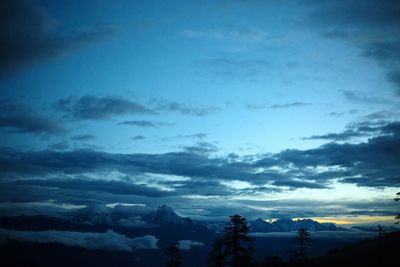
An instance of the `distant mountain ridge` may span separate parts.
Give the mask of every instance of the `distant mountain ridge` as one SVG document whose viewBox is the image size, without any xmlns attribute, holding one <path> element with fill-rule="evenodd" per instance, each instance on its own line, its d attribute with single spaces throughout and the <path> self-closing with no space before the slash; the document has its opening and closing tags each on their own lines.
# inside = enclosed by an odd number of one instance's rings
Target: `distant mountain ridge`
<svg viewBox="0 0 400 267">
<path fill-rule="evenodd" d="M 155 211 L 140 207 L 129 208 L 123 207 L 117 205 L 114 209 L 100 210 L 97 209 L 93 210 L 84 210 L 72 217 L 72 221 L 76 223 L 95 225 L 94 224 L 113 226 L 118 226 L 138 228 L 154 228 L 160 226 L 171 226 L 185 228 L 195 228 L 196 226 L 190 218 L 182 217 L 177 214 L 171 207 L 164 205 L 159 206 Z"/>
<path fill-rule="evenodd" d="M 66 227 L 68 229 L 76 229 L 80 225 L 86 227 L 94 227 L 102 230 L 110 228 L 115 228 L 146 229 L 162 227 L 170 227 L 186 229 L 205 230 L 215 233 L 222 233 L 228 220 L 193 220 L 187 217 L 183 217 L 178 214 L 170 207 L 166 205 L 161 205 L 155 210 L 140 206 L 117 205 L 112 208 L 98 206 L 85 208 L 76 213 L 72 214 L 68 219 L 63 219 L 64 223 L 59 222 L 57 218 L 42 216 L 32 216 L 6 217 L 0 218 L 0 227 L 4 226 L 11 229 L 13 224 L 17 225 L 23 229 L 28 229 L 32 227 L 28 225 L 23 226 L 26 221 L 37 222 L 36 228 L 43 229 L 47 225 L 54 225 L 52 228 Z M 272 232 L 289 232 L 296 231 L 303 228 L 313 231 L 375 231 L 372 226 L 368 227 L 356 226 L 351 229 L 336 226 L 334 223 L 320 223 L 311 219 L 300 219 L 296 220 L 284 218 L 271 222 L 260 219 L 248 221 L 251 232 L 267 233 Z M 391 232 L 394 229 L 386 229 Z"/>
<path fill-rule="evenodd" d="M 331 231 L 348 230 L 342 227 L 338 227 L 333 223 L 320 223 L 311 219 L 304 219 L 294 220 L 285 218 L 279 219 L 273 222 L 268 222 L 260 218 L 253 221 L 249 221 L 250 232 L 259 232 L 263 233 L 274 232 L 287 232 L 296 231 L 302 228 L 307 229 L 311 231 Z M 212 231 L 219 233 L 223 231 L 226 222 L 220 221 L 198 221 L 198 223 Z"/>
</svg>

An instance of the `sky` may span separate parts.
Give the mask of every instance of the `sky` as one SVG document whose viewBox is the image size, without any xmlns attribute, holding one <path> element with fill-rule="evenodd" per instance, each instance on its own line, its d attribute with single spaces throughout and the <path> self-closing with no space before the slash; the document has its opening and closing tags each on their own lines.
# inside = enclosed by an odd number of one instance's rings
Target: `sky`
<svg viewBox="0 0 400 267">
<path fill-rule="evenodd" d="M 159 1 L 87 0 L 73 1 L 5 0 L 0 5 L 0 214 L 49 213 L 99 205 L 138 204 L 153 207 L 164 204 L 170 205 L 181 215 L 201 219 L 223 218 L 237 212 L 251 218 L 313 218 L 341 223 L 392 222 L 400 207 L 393 200 L 400 184 L 400 5 L 398 1 L 331 1 L 301 0 L 265 1 L 257 0 Z"/>
</svg>

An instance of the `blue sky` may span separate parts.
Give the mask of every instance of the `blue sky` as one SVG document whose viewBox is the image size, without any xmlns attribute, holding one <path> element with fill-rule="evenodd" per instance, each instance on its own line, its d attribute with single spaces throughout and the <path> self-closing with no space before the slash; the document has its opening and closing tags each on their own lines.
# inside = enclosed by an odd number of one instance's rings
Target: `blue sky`
<svg viewBox="0 0 400 267">
<path fill-rule="evenodd" d="M 372 215 L 389 220 L 396 211 L 396 203 L 392 200 L 399 187 L 399 158 L 400 38 L 399 4 L 394 1 L 328 1 L 323 5 L 316 1 L 100 1 L 19 1 L 3 1 L 0 13 L 2 20 L 0 32 L 3 43 L 0 54 L 0 136 L 3 195 L 0 199 L 3 208 L 11 203 L 25 203 L 25 207 L 39 203 L 93 205 L 119 202 L 151 205 L 170 204 L 183 214 L 201 217 L 223 216 L 237 209 L 249 216 L 327 217 Z M 59 188 L 60 194 L 56 195 L 53 188 Z M 314 208 L 322 203 L 325 208 Z"/>
</svg>

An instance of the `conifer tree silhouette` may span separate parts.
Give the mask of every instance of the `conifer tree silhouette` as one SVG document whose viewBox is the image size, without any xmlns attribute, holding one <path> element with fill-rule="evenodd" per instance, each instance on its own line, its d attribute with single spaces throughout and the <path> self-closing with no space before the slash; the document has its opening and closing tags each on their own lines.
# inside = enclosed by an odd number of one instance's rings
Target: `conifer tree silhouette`
<svg viewBox="0 0 400 267">
<path fill-rule="evenodd" d="M 386 231 L 383 226 L 379 225 L 378 224 L 376 232 L 378 233 L 378 238 L 380 239 L 384 236 L 386 235 Z"/>
<path fill-rule="evenodd" d="M 393 200 L 397 201 L 400 201 L 400 192 L 399 192 L 397 193 L 396 194 L 396 198 Z M 394 223 L 399 224 L 400 222 L 400 214 L 398 214 L 395 218 L 397 221 Z"/>
<path fill-rule="evenodd" d="M 208 259 L 208 266 L 211 267 L 223 267 L 225 263 L 224 241 L 222 238 L 218 238 L 213 244 L 211 251 L 209 252 Z"/>
<path fill-rule="evenodd" d="M 167 261 L 166 267 L 180 267 L 182 264 L 182 259 L 179 252 L 179 248 L 177 244 L 173 244 L 173 245 L 168 246 L 165 251 L 165 253 L 169 258 L 168 263 Z"/>
<path fill-rule="evenodd" d="M 253 238 L 248 235 L 249 231 L 249 226 L 248 226 L 245 218 L 237 214 L 230 216 L 230 221 L 224 229 L 223 241 L 225 246 L 225 255 L 230 266 L 235 267 L 239 267 L 250 266 L 254 263 L 253 255 L 254 249 L 253 242 Z"/>
<path fill-rule="evenodd" d="M 304 261 L 308 258 L 307 251 L 307 243 L 309 242 L 310 234 L 308 230 L 304 228 L 300 228 L 302 229 L 299 229 L 295 238 L 296 248 L 296 260 L 300 261 Z"/>
</svg>

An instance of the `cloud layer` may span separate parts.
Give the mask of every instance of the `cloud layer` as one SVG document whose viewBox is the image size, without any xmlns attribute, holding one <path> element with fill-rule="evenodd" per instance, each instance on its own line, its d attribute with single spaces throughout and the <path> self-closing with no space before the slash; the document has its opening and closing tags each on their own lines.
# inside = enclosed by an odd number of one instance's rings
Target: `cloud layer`
<svg viewBox="0 0 400 267">
<path fill-rule="evenodd" d="M 0 128 L 14 132 L 20 133 L 39 134 L 61 134 L 66 131 L 62 125 L 57 121 L 55 119 L 51 119 L 35 111 L 25 103 L 19 102 L 13 99 L 0 99 Z"/>
<path fill-rule="evenodd" d="M 33 242 L 44 243 L 50 243 L 55 242 L 70 246 L 79 246 L 87 249 L 94 250 L 121 251 L 132 251 L 132 249 L 158 249 L 157 245 L 158 239 L 152 235 L 148 235 L 137 237 L 132 239 L 109 230 L 105 233 L 88 233 L 65 231 L 56 231 L 52 230 L 48 231 L 20 231 L 0 229 L 0 244 L 8 240 L 13 240 Z"/>
<path fill-rule="evenodd" d="M 44 7 L 37 4 L 31 0 L 7 0 L 1 1 L 0 8 L 0 38 L 2 41 L 0 47 L 0 70 L 1 76 L 6 75 L 31 63 L 38 62 L 64 54 L 69 51 L 88 44 L 102 40 L 114 34 L 115 30 L 111 27 L 101 26 L 93 27 L 88 30 L 83 30 L 66 33 L 59 30 L 60 22 L 50 14 Z"/>
</svg>

